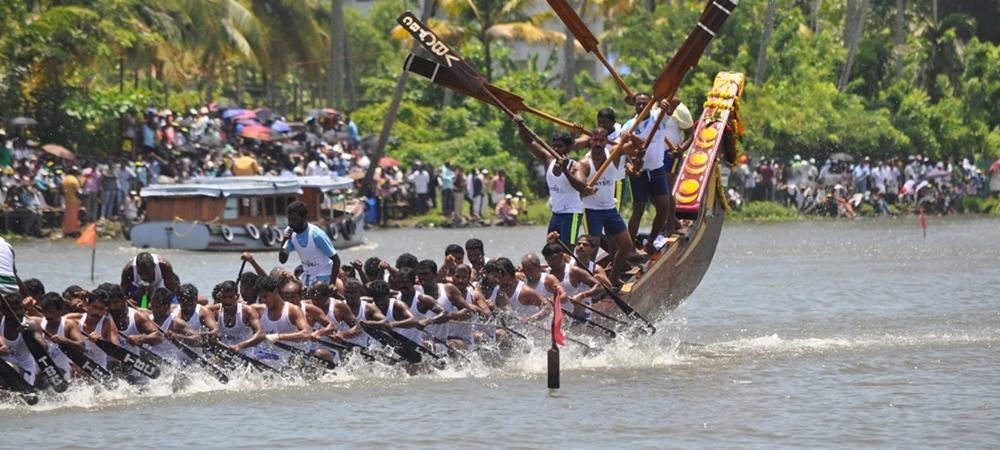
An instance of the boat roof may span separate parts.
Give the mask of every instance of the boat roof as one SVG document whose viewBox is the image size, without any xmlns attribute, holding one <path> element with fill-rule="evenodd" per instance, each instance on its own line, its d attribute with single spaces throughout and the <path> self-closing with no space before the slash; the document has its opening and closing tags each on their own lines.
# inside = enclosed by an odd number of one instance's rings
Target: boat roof
<svg viewBox="0 0 1000 450">
<path fill-rule="evenodd" d="M 181 184 L 158 184 L 149 186 L 142 189 L 140 194 L 142 198 L 157 197 L 216 197 L 278 195 L 299 195 L 307 188 L 317 189 L 323 192 L 352 188 L 354 180 L 344 177 L 312 176 L 298 177 L 251 176 L 249 177 L 223 177 L 219 178 L 201 177 L 193 178 L 189 182 Z"/>
</svg>

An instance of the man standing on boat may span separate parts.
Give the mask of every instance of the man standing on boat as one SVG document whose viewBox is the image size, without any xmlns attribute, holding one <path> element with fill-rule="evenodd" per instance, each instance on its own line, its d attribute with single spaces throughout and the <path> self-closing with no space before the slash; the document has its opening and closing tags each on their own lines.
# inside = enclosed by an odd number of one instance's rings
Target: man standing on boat
<svg viewBox="0 0 1000 450">
<path fill-rule="evenodd" d="M 279 255 L 279 261 L 282 265 L 287 262 L 289 254 L 293 250 L 298 253 L 304 270 L 301 279 L 304 285 L 309 286 L 316 281 L 335 282 L 339 273 L 341 264 L 340 258 L 327 234 L 318 227 L 308 222 L 308 210 L 304 203 L 297 201 L 288 205 L 286 215 L 289 226 L 285 233 Z"/>
</svg>

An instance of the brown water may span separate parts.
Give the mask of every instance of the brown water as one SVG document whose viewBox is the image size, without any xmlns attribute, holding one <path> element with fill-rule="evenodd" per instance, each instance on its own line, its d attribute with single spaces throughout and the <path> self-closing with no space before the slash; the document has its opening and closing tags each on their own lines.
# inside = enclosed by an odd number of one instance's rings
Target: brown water
<svg viewBox="0 0 1000 450">
<path fill-rule="evenodd" d="M 1000 221 L 983 219 L 932 220 L 926 240 L 913 220 L 726 225 L 715 261 L 697 292 L 659 324 L 657 336 L 597 343 L 608 350 L 586 359 L 568 346 L 563 353 L 562 390 L 554 397 L 545 389 L 544 354 L 539 349 L 496 370 L 478 364 L 410 378 L 388 367 L 353 367 L 321 380 L 266 383 L 253 377 L 223 386 L 201 378 L 183 392 L 173 393 L 164 382 L 142 393 L 129 389 L 104 393 L 80 387 L 35 407 L 0 404 L 0 435 L 5 448 L 101 448 L 363 447 L 674 448 L 765 448 L 788 447 L 865 448 L 997 448 L 1000 442 L 1000 300 Z M 344 252 L 346 260 L 376 255 L 392 259 L 403 250 L 440 260 L 446 243 L 461 243 L 473 234 L 484 240 L 489 255 L 518 256 L 541 245 L 542 230 L 541 229 L 401 230 L 370 232 L 370 245 Z M 15 243 L 21 275 L 40 277 L 52 290 L 89 282 L 89 252 L 66 243 Z M 183 279 L 206 291 L 217 281 L 235 276 L 239 266 L 236 255 L 165 252 Z M 123 262 L 136 252 L 124 243 L 101 242 L 98 254 L 98 280 L 116 280 Z"/>
</svg>

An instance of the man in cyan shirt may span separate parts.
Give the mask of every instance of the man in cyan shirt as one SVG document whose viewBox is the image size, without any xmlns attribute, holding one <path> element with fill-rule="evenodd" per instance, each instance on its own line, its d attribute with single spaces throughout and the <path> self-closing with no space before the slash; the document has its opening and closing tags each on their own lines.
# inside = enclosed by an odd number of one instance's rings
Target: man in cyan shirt
<svg viewBox="0 0 1000 450">
<path fill-rule="evenodd" d="M 307 219 L 308 211 L 304 203 L 297 201 L 288 205 L 286 215 L 289 226 L 285 233 L 282 246 L 279 252 L 279 263 L 286 264 L 290 252 L 294 251 L 299 255 L 303 268 L 303 272 L 300 278 L 306 287 L 317 281 L 335 282 L 340 270 L 341 261 L 327 234 L 317 226 L 309 223 Z"/>
</svg>

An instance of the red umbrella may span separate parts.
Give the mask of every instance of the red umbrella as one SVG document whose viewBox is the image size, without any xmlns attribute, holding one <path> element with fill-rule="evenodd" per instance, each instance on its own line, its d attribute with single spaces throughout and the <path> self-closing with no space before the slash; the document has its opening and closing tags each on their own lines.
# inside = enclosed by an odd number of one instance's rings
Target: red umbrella
<svg viewBox="0 0 1000 450">
<path fill-rule="evenodd" d="M 72 161 L 76 160 L 75 159 L 75 154 L 71 151 L 59 145 L 55 144 L 46 144 L 40 148 L 45 152 L 60 158 Z"/>
<path fill-rule="evenodd" d="M 992 163 L 988 170 L 988 173 L 992 173 L 998 171 L 996 170 L 1000 170 L 1000 158 Z"/>
<path fill-rule="evenodd" d="M 242 128 L 240 132 L 240 136 L 251 139 L 266 141 L 268 141 L 271 139 L 270 130 L 268 127 L 260 125 L 249 125 Z"/>
<path fill-rule="evenodd" d="M 382 157 L 379 161 L 379 166 L 384 167 L 398 167 L 400 163 L 395 158 L 387 157 Z"/>
</svg>

